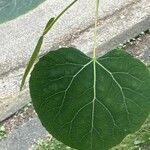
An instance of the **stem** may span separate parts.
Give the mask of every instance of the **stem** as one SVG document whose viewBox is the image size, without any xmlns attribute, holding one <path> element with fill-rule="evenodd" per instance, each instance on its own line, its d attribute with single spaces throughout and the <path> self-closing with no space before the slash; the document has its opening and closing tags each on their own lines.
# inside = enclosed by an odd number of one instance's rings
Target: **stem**
<svg viewBox="0 0 150 150">
<path fill-rule="evenodd" d="M 48 32 L 51 27 L 52 29 L 52 27 L 63 14 L 75 3 L 79 0 L 75 0 L 65 8 L 56 18 L 51 25 L 51 26 L 46 29 L 43 34 L 44 35 Z"/>
<path fill-rule="evenodd" d="M 96 58 L 96 54 L 97 40 L 97 27 L 98 23 L 99 9 L 99 1 L 101 0 L 96 0 L 96 14 L 95 23 L 94 36 L 94 42 L 93 55 L 94 60 Z"/>
<path fill-rule="evenodd" d="M 27 77 L 30 71 L 34 64 L 34 63 L 38 56 L 41 49 L 41 47 L 43 43 L 44 36 L 49 32 L 54 25 L 63 14 L 76 2 L 79 0 L 75 0 L 65 8 L 56 18 L 51 18 L 48 22 L 44 30 L 42 35 L 38 41 L 38 42 L 31 57 L 27 66 L 24 73 L 23 78 L 21 82 L 20 90 L 22 90 L 23 87 Z"/>
</svg>

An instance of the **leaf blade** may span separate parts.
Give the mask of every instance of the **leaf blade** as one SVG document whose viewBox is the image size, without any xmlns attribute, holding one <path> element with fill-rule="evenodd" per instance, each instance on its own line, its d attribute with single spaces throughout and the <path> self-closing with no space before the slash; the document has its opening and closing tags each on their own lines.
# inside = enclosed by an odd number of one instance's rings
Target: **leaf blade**
<svg viewBox="0 0 150 150">
<path fill-rule="evenodd" d="M 43 37 L 42 35 L 39 39 L 34 51 L 27 66 L 24 73 L 20 88 L 21 91 L 23 87 L 28 74 L 29 74 L 30 71 L 33 66 L 34 63 L 37 58 L 41 48 L 43 41 Z"/>
<path fill-rule="evenodd" d="M 31 75 L 30 84 L 30 92 L 35 109 L 43 125 L 54 137 L 73 148 L 84 150 L 100 150 L 98 149 L 106 150 L 120 143 L 126 135 L 139 129 L 140 125 L 144 122 L 149 112 L 150 104 L 150 96 L 147 92 L 150 88 L 150 79 L 150 75 L 145 65 L 144 64 L 127 53 L 119 50 L 114 50 L 100 58 L 93 60 L 79 51 L 73 48 L 64 48 L 51 52 L 41 59 L 37 64 Z"/>
<path fill-rule="evenodd" d="M 46 25 L 45 30 L 44 28 L 43 36 L 47 34 L 52 27 L 54 23 L 55 19 L 54 17 L 50 19 Z"/>
</svg>

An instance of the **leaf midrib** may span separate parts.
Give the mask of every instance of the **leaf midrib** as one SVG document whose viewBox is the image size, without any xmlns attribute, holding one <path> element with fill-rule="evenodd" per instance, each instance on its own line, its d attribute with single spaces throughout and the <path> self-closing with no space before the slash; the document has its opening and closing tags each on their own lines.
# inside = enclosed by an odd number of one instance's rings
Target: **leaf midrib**
<svg viewBox="0 0 150 150">
<path fill-rule="evenodd" d="M 88 132 L 91 133 L 91 150 L 92 150 L 93 140 L 92 135 L 93 137 L 94 123 L 94 119 L 95 105 L 95 101 L 96 101 L 104 107 L 107 113 L 109 113 L 110 116 L 112 120 L 114 126 L 118 127 L 118 125 L 117 125 L 113 116 L 109 109 L 101 102 L 97 99 L 96 94 L 96 64 L 106 71 L 111 77 L 114 82 L 116 83 L 120 90 L 122 94 L 122 96 L 124 99 L 125 101 L 125 96 L 124 94 L 121 86 L 118 82 L 114 77 L 113 75 L 108 69 L 95 59 L 90 60 L 88 63 L 87 63 L 83 65 L 83 67 L 78 70 L 72 77 L 72 78 L 67 87 L 65 91 L 64 89 L 64 94 L 62 102 L 59 108 L 58 114 L 57 112 L 55 119 L 56 118 L 58 118 L 56 117 L 60 114 L 60 110 L 61 111 L 65 101 L 66 95 L 76 76 L 85 68 L 90 64 L 93 63 L 93 91 L 94 89 L 93 99 L 92 101 L 86 104 L 81 108 L 78 111 L 74 116 L 72 120 L 69 122 L 72 123 L 76 116 L 79 114 L 80 110 L 84 109 L 87 106 L 92 103 L 92 113 L 91 130 Z M 128 109 L 126 108 L 127 113 L 128 113 Z M 68 121 L 67 125 L 69 123 Z M 70 130 L 69 133 L 71 132 Z M 72 128 L 71 126 L 70 128 Z"/>
<path fill-rule="evenodd" d="M 92 107 L 92 117 L 91 130 L 91 150 L 92 150 L 93 144 L 93 140 L 92 135 L 93 137 L 94 122 L 94 117 L 95 107 L 96 93 L 96 59 L 93 59 L 93 87 L 94 91 L 93 94 Z"/>
</svg>

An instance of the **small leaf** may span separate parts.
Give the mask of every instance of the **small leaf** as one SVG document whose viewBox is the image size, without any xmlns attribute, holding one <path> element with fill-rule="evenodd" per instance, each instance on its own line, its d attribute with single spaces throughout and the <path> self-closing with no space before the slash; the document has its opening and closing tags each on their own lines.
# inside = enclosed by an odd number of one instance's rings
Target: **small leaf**
<svg viewBox="0 0 150 150">
<path fill-rule="evenodd" d="M 24 14 L 38 6 L 40 4 L 44 2 L 46 0 L 22 0 L 24 1 L 16 0 L 0 0 L 0 23 L 2 23 L 13 19 L 19 16 Z"/>
<path fill-rule="evenodd" d="M 28 64 L 25 70 L 21 84 L 20 90 L 22 90 L 23 87 L 27 76 L 29 73 L 34 63 L 38 56 L 39 52 L 41 48 L 41 46 L 43 42 L 43 36 L 41 36 L 40 39 L 39 39 L 35 49 Z"/>
<path fill-rule="evenodd" d="M 50 19 L 47 24 L 44 30 L 43 35 L 43 36 L 47 34 L 52 27 L 55 19 L 54 17 Z"/>
<path fill-rule="evenodd" d="M 56 19 L 54 17 L 50 19 L 46 25 L 45 29 L 44 30 L 43 34 L 38 41 L 38 42 L 34 51 L 27 66 L 25 71 L 23 77 L 20 88 L 21 91 L 23 87 L 27 77 L 32 67 L 38 56 L 43 42 L 44 37 L 45 33 L 46 35 L 48 31 L 52 28 L 54 20 Z"/>
<path fill-rule="evenodd" d="M 53 136 L 67 145 L 73 148 L 81 150 L 106 150 L 118 144 L 129 134 L 134 132 L 139 129 L 147 117 L 150 111 L 150 75 L 148 69 L 143 63 L 126 52 L 116 49 L 97 59 L 93 59 L 87 56 L 78 50 L 73 48 L 64 48 L 50 52 L 42 58 L 40 60 L 35 66 L 30 79 L 30 91 L 34 107 L 43 125 Z"/>
</svg>

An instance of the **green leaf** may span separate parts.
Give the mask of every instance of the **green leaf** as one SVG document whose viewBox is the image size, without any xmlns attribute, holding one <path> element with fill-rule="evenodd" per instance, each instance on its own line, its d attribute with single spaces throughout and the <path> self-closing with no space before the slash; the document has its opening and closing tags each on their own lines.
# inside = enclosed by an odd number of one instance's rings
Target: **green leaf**
<svg viewBox="0 0 150 150">
<path fill-rule="evenodd" d="M 147 67 L 150 72 L 150 65 L 147 66 Z"/>
<path fill-rule="evenodd" d="M 24 14 L 33 9 L 46 0 L 1 0 L 0 3 L 0 23 L 2 23 L 13 19 L 19 16 Z"/>
<path fill-rule="evenodd" d="M 50 19 L 46 25 L 45 29 L 44 30 L 43 34 L 39 39 L 36 46 L 34 51 L 26 68 L 24 73 L 23 78 L 21 82 L 20 90 L 22 90 L 23 87 L 27 77 L 31 69 L 34 64 L 34 63 L 36 60 L 38 56 L 43 42 L 44 36 L 48 31 L 52 28 L 54 20 L 56 19 L 54 17 Z"/>
<path fill-rule="evenodd" d="M 37 58 L 41 48 L 43 41 L 43 36 L 41 36 L 40 39 L 39 39 L 35 49 L 28 64 L 25 70 L 21 84 L 20 89 L 21 91 L 23 87 L 28 74 L 29 74 L 30 71 L 34 63 Z"/>
<path fill-rule="evenodd" d="M 34 107 L 43 125 L 54 137 L 71 147 L 81 150 L 106 150 L 118 144 L 130 133 L 137 131 L 144 122 L 150 111 L 150 75 L 146 66 L 141 62 L 126 52 L 121 50 L 115 49 L 101 57 L 96 59 L 93 59 L 87 56 L 78 50 L 73 48 L 64 48 L 50 52 L 42 58 L 40 60 L 35 66 L 30 79 L 30 91 Z"/>
<path fill-rule="evenodd" d="M 47 34 L 52 27 L 55 19 L 54 17 L 50 19 L 46 25 L 45 29 L 44 30 L 43 36 Z"/>
</svg>

